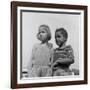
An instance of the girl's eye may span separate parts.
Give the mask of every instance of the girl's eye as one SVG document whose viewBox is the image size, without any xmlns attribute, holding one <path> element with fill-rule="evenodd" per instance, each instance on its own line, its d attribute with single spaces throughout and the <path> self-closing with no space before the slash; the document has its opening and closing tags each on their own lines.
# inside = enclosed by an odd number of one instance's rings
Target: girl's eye
<svg viewBox="0 0 90 90">
<path fill-rule="evenodd" d="M 61 38 L 61 36 L 57 36 L 56 38 Z"/>
<path fill-rule="evenodd" d="M 42 32 L 37 33 L 40 34 Z"/>
<path fill-rule="evenodd" d="M 59 39 L 61 36 L 58 36 Z"/>
<path fill-rule="evenodd" d="M 42 33 L 45 33 L 43 30 Z"/>
</svg>

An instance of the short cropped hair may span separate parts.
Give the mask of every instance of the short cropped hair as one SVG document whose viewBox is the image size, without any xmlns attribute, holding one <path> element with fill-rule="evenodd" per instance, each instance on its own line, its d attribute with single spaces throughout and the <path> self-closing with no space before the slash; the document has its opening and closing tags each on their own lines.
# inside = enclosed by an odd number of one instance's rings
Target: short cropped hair
<svg viewBox="0 0 90 90">
<path fill-rule="evenodd" d="M 67 31 L 63 28 L 58 28 L 60 29 L 56 29 L 55 34 L 56 36 L 56 32 L 61 32 L 61 33 L 67 41 L 68 37 L 68 35 Z"/>
<path fill-rule="evenodd" d="M 44 25 L 40 25 L 39 28 L 41 27 L 45 27 L 47 29 L 45 29 L 47 33 L 47 40 L 49 41 L 51 38 L 51 33 L 50 29 L 48 25 L 42 24 Z M 37 35 L 37 39 L 38 37 L 39 32 Z"/>
</svg>

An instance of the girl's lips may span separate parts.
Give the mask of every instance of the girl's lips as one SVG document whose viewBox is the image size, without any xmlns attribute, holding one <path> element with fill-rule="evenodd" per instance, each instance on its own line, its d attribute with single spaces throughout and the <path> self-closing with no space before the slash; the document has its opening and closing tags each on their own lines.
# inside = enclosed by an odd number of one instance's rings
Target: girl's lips
<svg viewBox="0 0 90 90">
<path fill-rule="evenodd" d="M 57 44 L 61 44 L 61 41 L 56 41 Z"/>
</svg>

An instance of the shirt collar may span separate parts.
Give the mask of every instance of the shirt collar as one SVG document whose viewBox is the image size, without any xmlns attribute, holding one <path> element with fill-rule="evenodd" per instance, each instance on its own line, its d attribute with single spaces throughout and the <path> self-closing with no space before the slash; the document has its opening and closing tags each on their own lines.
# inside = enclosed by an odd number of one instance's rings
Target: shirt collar
<svg viewBox="0 0 90 90">
<path fill-rule="evenodd" d="M 60 47 L 58 48 L 61 49 L 62 49 L 66 47 L 66 43 L 65 43 Z"/>
</svg>

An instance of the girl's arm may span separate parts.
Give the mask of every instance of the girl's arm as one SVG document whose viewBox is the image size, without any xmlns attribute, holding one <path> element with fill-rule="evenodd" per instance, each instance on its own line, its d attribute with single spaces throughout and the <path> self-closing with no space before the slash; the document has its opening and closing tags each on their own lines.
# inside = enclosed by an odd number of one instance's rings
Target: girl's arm
<svg viewBox="0 0 90 90">
<path fill-rule="evenodd" d="M 64 64 L 70 65 L 70 64 L 74 63 L 74 57 L 73 50 L 70 45 L 67 49 L 67 57 L 65 58 L 60 58 L 57 60 L 56 60 L 55 64 L 59 63 Z"/>
<path fill-rule="evenodd" d="M 62 58 L 64 59 L 60 58 L 58 59 L 57 62 L 63 64 L 70 64 L 74 63 L 74 57 L 73 50 L 71 46 L 69 46 L 69 48 L 67 52 L 68 55 L 67 58 Z"/>
<path fill-rule="evenodd" d="M 35 59 L 35 53 L 36 47 L 34 46 L 32 50 L 31 56 L 30 60 L 28 64 L 28 70 L 30 71 L 33 66 L 33 65 L 35 61 L 34 57 Z"/>
<path fill-rule="evenodd" d="M 53 55 L 54 51 L 52 43 L 50 46 L 51 53 L 50 56 L 50 61 L 49 65 L 51 68 L 53 61 Z"/>
<path fill-rule="evenodd" d="M 52 68 L 53 60 L 54 50 L 52 49 L 51 57 L 50 64 Z"/>
<path fill-rule="evenodd" d="M 66 58 L 64 59 L 58 59 L 55 63 L 67 64 L 71 64 L 74 63 L 74 59 Z"/>
</svg>

